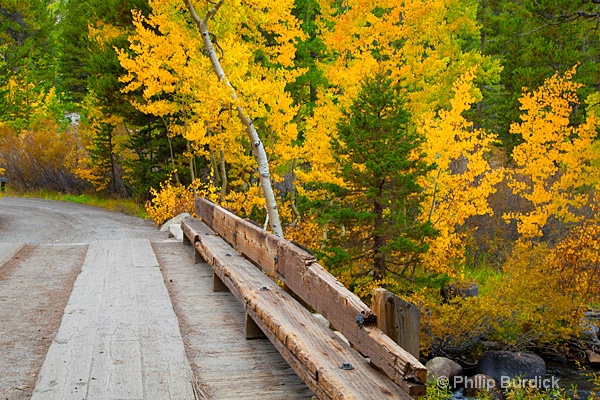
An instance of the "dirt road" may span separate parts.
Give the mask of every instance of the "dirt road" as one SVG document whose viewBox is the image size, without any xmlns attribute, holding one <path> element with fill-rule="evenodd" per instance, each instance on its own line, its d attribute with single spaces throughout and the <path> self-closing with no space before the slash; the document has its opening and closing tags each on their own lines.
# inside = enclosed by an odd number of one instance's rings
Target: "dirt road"
<svg viewBox="0 0 600 400">
<path fill-rule="evenodd" d="M 0 201 L 0 243 L 60 244 L 89 243 L 96 240 L 111 240 L 135 238 L 164 239 L 164 233 L 159 232 L 151 222 L 120 213 L 103 210 L 99 208 L 76 204 L 37 199 L 2 197 Z"/>
</svg>

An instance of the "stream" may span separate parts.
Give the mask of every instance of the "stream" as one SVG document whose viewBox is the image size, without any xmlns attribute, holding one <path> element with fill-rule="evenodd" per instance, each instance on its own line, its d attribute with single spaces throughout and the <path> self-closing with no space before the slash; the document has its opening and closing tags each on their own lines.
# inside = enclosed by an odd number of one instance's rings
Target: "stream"
<svg viewBox="0 0 600 400">
<path fill-rule="evenodd" d="M 553 364 L 547 364 L 547 378 L 555 377 L 558 379 L 558 383 L 561 388 L 565 388 L 568 392 L 572 393 L 571 387 L 576 386 L 577 389 L 578 399 L 587 399 L 592 391 L 594 390 L 594 385 L 588 374 L 593 373 L 600 374 L 600 369 L 592 369 L 588 367 L 587 370 L 580 370 L 574 369 L 571 365 Z M 464 400 L 471 399 L 473 398 L 464 396 L 461 389 L 453 393 L 452 400 Z M 596 388 L 597 391 L 600 388 Z"/>
</svg>

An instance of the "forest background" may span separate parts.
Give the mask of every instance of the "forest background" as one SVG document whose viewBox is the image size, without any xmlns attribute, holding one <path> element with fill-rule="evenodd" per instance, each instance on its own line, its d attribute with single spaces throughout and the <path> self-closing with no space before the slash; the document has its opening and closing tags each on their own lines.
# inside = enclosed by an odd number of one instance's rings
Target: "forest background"
<svg viewBox="0 0 600 400">
<path fill-rule="evenodd" d="M 182 211 L 189 211 L 195 195 L 205 196 L 240 215 L 267 225 L 262 185 L 245 127 L 239 120 L 242 111 L 257 131 L 266 151 L 284 235 L 312 250 L 330 271 L 367 303 L 374 288 L 385 287 L 422 309 L 422 354 L 432 356 L 478 355 L 482 339 L 498 341 L 504 347 L 577 357 L 586 349 L 598 349 L 598 343 L 589 339 L 583 313 L 600 307 L 600 216 L 598 207 L 600 86 L 600 5 L 590 0 L 412 0 L 320 0 L 228 1 L 120 0 L 0 0 L 0 170 L 15 192 L 42 189 L 75 194 L 94 192 L 106 196 L 143 202 L 157 225 Z M 439 290 L 452 281 L 456 286 L 478 284 L 479 296 L 444 299 Z M 217 77 L 205 44 L 208 37 L 227 79 Z M 203 36 L 189 13 L 192 6 L 208 28 Z"/>
</svg>

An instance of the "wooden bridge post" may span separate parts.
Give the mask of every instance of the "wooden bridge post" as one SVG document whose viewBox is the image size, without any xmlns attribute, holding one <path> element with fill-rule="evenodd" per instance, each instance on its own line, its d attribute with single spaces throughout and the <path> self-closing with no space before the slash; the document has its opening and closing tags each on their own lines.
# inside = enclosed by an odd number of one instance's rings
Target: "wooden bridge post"
<svg viewBox="0 0 600 400">
<path fill-rule="evenodd" d="M 212 272 L 213 292 L 227 292 L 231 291 L 229 289 L 217 274 L 214 271 Z"/>
<path fill-rule="evenodd" d="M 372 301 L 372 310 L 377 316 L 377 324 L 378 328 L 393 340 L 401 347 L 418 359 L 419 355 L 420 310 L 412 304 L 403 300 L 387 290 L 380 288 L 374 290 Z"/>
<path fill-rule="evenodd" d="M 202 256 L 196 251 L 194 251 L 195 256 L 194 257 L 194 262 L 195 264 L 204 263 L 206 262 Z"/>
<path fill-rule="evenodd" d="M 248 313 L 245 313 L 245 338 L 249 340 L 250 339 L 259 339 L 266 338 L 265 334 Z"/>
</svg>

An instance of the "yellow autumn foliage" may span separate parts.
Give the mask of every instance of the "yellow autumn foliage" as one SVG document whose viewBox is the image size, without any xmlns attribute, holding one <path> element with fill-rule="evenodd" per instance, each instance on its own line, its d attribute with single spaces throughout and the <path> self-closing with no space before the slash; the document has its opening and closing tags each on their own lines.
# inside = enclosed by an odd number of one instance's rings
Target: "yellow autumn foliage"
<svg viewBox="0 0 600 400">
<path fill-rule="evenodd" d="M 582 224 L 572 229 L 569 235 L 554 248 L 552 253 L 549 257 L 549 261 L 558 275 L 558 283 L 561 289 L 570 297 L 573 304 L 578 305 L 583 309 L 600 305 L 600 285 L 598 285 L 600 277 L 600 194 L 596 193 L 592 203 L 591 217 L 585 219 Z"/>
<path fill-rule="evenodd" d="M 476 128 L 465 118 L 464 113 L 470 109 L 476 100 L 473 94 L 473 83 L 477 68 L 471 68 L 453 84 L 454 97 L 450 101 L 450 108 L 441 110 L 434 114 L 424 117 L 423 122 L 418 128 L 426 138 L 424 149 L 429 162 L 435 163 L 436 167 L 421 183 L 426 195 L 422 218 L 432 221 L 434 227 L 440 231 L 440 236 L 429 240 L 430 250 L 424 257 L 424 267 L 430 271 L 443 272 L 456 277 L 459 271 L 453 267 L 463 260 L 464 252 L 465 233 L 457 233 L 456 228 L 464 224 L 467 219 L 474 216 L 492 214 L 492 210 L 488 203 L 488 197 L 495 192 L 495 185 L 502 180 L 502 170 L 492 170 L 488 160 L 489 154 L 497 136 Z"/>
<path fill-rule="evenodd" d="M 569 224 L 581 220 L 581 215 L 577 212 L 588 202 L 589 196 L 587 189 L 598 183 L 598 162 L 600 154 L 594 144 L 597 133 L 598 122 L 593 114 L 587 116 L 586 121 L 576 127 L 569 122 L 574 106 L 579 105 L 577 91 L 582 85 L 573 81 L 574 68 L 561 75 L 557 74 L 546 80 L 543 86 L 532 92 L 524 92 L 520 101 L 523 112 L 520 123 L 514 123 L 511 127 L 511 133 L 521 135 L 523 142 L 514 148 L 512 155 L 515 165 L 508 177 L 508 184 L 514 193 L 529 201 L 532 209 L 507 213 L 504 217 L 506 221 L 516 220 L 519 232 L 526 239 L 542 237 L 543 229 L 553 217 L 562 224 Z"/>
<path fill-rule="evenodd" d="M 103 107 L 99 105 L 95 93 L 92 91 L 86 95 L 83 101 L 84 106 L 86 110 L 86 119 L 79 122 L 76 127 L 78 136 L 81 142 L 82 147 L 79 152 L 79 162 L 73 166 L 73 171 L 78 177 L 90 183 L 95 190 L 99 192 L 105 190 L 111 181 L 112 177 L 110 171 L 107 171 L 107 166 L 102 163 L 95 163 L 92 157 L 92 153 L 96 145 L 95 142 L 102 130 L 104 126 L 112 126 L 111 139 L 113 157 L 120 157 L 122 161 L 136 156 L 125 148 L 130 134 L 125 127 L 123 117 L 109 114 Z M 124 169 L 123 174 L 127 176 L 128 171 Z"/>
<path fill-rule="evenodd" d="M 448 107 L 453 81 L 477 64 L 482 66 L 480 74 L 491 77 L 500 72 L 499 64 L 481 55 L 477 50 L 464 50 L 461 37 L 479 37 L 479 28 L 476 22 L 476 4 L 446 0 L 421 0 L 406 2 L 390 0 L 348 0 L 341 5 L 335 2 L 321 1 L 321 28 L 325 44 L 331 52 L 337 56 L 332 64 L 323 66 L 326 76 L 334 87 L 343 89 L 343 94 L 339 96 L 342 106 L 348 106 L 350 99 L 355 97 L 359 84 L 365 76 L 370 76 L 380 69 L 389 71 L 394 82 L 401 82 L 407 89 L 408 108 L 415 122 L 425 113 L 437 111 L 441 107 Z M 479 89 L 474 90 L 480 98 Z"/>
<path fill-rule="evenodd" d="M 239 120 L 236 107 L 241 106 L 255 124 L 265 145 L 274 179 L 279 181 L 289 170 L 297 155 L 293 143 L 298 137 L 297 127 L 293 120 L 297 109 L 285 87 L 304 72 L 294 67 L 295 42 L 304 36 L 296 19 L 291 12 L 293 1 L 283 0 L 258 6 L 252 2 L 225 2 L 210 20 L 210 31 L 220 62 L 237 94 L 237 99 L 232 98 L 232 88 L 216 77 L 209 59 L 203 52 L 203 42 L 198 32 L 190 26 L 188 13 L 182 1 L 154 0 L 149 2 L 153 12 L 147 17 L 138 12 L 134 13 L 135 32 L 130 36 L 130 52 L 118 51 L 121 64 L 128 72 L 120 80 L 127 84 L 123 91 L 127 93 L 142 92 L 140 97 L 132 97 L 132 102 L 139 110 L 162 118 L 170 136 L 182 136 L 191 142 L 191 151 L 197 156 L 205 158 L 212 169 L 210 183 L 224 192 L 223 200 L 233 209 L 263 208 L 256 186 L 257 175 L 252 150 L 243 126 Z M 194 6 L 199 13 L 204 13 L 213 5 L 198 1 Z M 219 165 L 226 169 L 224 177 Z"/>
<path fill-rule="evenodd" d="M 422 260 L 426 270 L 456 275 L 462 258 L 464 235 L 456 232 L 456 228 L 472 216 L 492 213 L 487 201 L 500 177 L 500 172 L 492 172 L 486 158 L 496 136 L 473 128 L 464 115 L 482 97 L 476 81 L 494 82 L 500 71 L 499 64 L 473 50 L 466 50 L 458 36 L 478 38 L 479 33 L 473 5 L 445 0 L 411 2 L 350 0 L 342 4 L 320 1 L 321 17 L 319 22 L 323 39 L 331 58 L 319 64 L 331 87 L 320 92 L 313 114 L 305 121 L 304 132 L 305 139 L 298 157 L 311 167 L 297 171 L 299 194 L 313 200 L 327 198 L 318 185 L 316 191 L 310 183 L 345 185 L 337 173 L 339 168 L 330 147 L 331 140 L 335 140 L 342 111 L 350 105 L 362 81 L 382 70 L 404 88 L 407 109 L 412 117 L 409 129 L 415 129 L 426 137 L 425 152 L 429 161 L 439 165 L 421 184 L 427 194 L 422 218 L 431 220 L 440 233 L 438 238 L 429 240 L 430 250 Z"/>
<path fill-rule="evenodd" d="M 466 352 L 477 353 L 480 339 L 495 340 L 507 347 L 518 349 L 555 343 L 579 337 L 581 333 L 580 319 L 583 315 L 583 309 L 580 302 L 574 302 L 570 294 L 561 285 L 561 274 L 552 263 L 554 258 L 553 251 L 544 244 L 532 245 L 518 244 L 502 271 L 486 282 L 480 282 L 479 296 L 463 299 L 459 297 L 449 301 L 443 301 L 437 288 L 424 288 L 405 298 L 419 307 L 421 311 L 421 350 L 424 354 L 437 355 L 460 355 Z"/>
<path fill-rule="evenodd" d="M 194 216 L 194 206 L 196 194 L 203 194 L 198 192 L 199 181 L 194 182 L 188 186 L 174 183 L 170 179 L 165 182 L 160 184 L 160 188 L 156 189 L 152 188 L 150 191 L 152 196 L 151 200 L 147 201 L 145 205 L 146 211 L 150 217 L 157 225 L 161 225 L 170 219 L 182 213 L 188 213 Z M 203 193 L 206 195 L 209 193 Z"/>
<path fill-rule="evenodd" d="M 0 167 L 0 176 L 4 175 L 5 173 L 5 169 Z M 0 192 L 0 198 L 1 198 L 3 193 L 2 192 L 1 190 Z M 2 127 L 1 125 L 2 125 L 0 122 L 0 130 Z"/>
<path fill-rule="evenodd" d="M 7 173 L 11 179 L 11 187 L 19 191 L 42 189 L 46 189 L 64 192 L 75 191 L 83 191 L 87 185 L 77 176 L 76 172 L 82 157 L 80 140 L 75 132 L 62 126 L 54 113 L 54 107 L 57 101 L 57 96 L 53 88 L 46 93 L 39 94 L 36 101 L 35 108 L 29 115 L 29 124 L 27 128 L 19 130 L 15 129 L 8 123 L 0 123 L 0 163 L 3 169 L 2 173 Z"/>
</svg>

